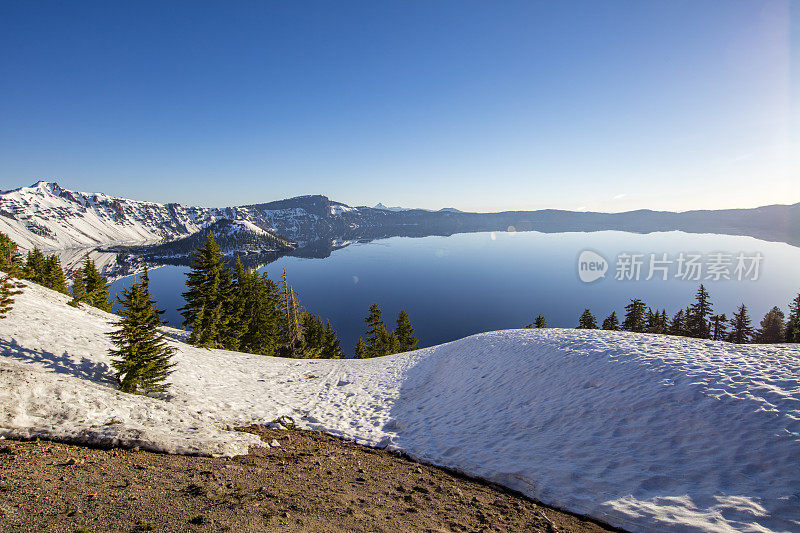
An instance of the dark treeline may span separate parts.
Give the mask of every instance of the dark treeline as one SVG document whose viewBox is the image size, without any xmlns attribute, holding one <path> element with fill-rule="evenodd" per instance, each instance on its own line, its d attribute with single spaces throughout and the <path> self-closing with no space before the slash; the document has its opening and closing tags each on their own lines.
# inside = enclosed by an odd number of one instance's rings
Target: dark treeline
<svg viewBox="0 0 800 533">
<path fill-rule="evenodd" d="M 585 309 L 579 318 L 577 329 L 596 329 L 664 334 L 739 343 L 800 343 L 800 294 L 790 301 L 788 318 L 777 305 L 767 312 L 756 329 L 753 324 L 747 308 L 743 302 L 729 318 L 725 313 L 715 313 L 709 293 L 703 284 L 701 284 L 692 303 L 685 308 L 678 310 L 670 319 L 665 309 L 654 309 L 647 305 L 640 299 L 632 299 L 626 307 L 622 324 L 614 311 L 602 322 L 602 326 L 598 329 L 597 320 L 590 309 Z M 540 314 L 535 320 L 535 327 L 546 327 L 544 318 Z M 534 324 L 528 324 L 527 328 L 534 327 Z"/>
<path fill-rule="evenodd" d="M 187 289 L 183 296 L 186 303 L 180 310 L 184 320 L 184 326 L 191 331 L 188 342 L 199 347 L 218 348 L 263 355 L 297 358 L 344 358 L 337 335 L 331 324 L 301 306 L 298 296 L 288 281 L 285 269 L 278 284 L 266 274 L 244 266 L 237 257 L 232 269 L 227 263 L 211 232 L 203 245 L 194 252 L 186 283 Z M 367 342 L 360 338 L 355 357 L 362 358 L 391 354 L 415 349 L 417 342 L 408 316 L 403 310 L 399 314 L 395 331 L 388 333 L 376 303 L 366 320 L 368 327 Z"/>
<path fill-rule="evenodd" d="M 190 332 L 189 343 L 200 347 L 217 348 L 263 355 L 299 358 L 342 358 L 343 354 L 336 334 L 331 325 L 302 307 L 295 292 L 288 282 L 284 271 L 280 286 L 270 279 L 266 273 L 259 273 L 254 269 L 244 267 L 238 257 L 231 269 L 215 240 L 213 233 L 209 233 L 204 244 L 193 252 L 191 270 L 187 273 L 186 292 L 182 294 L 186 304 L 180 309 L 184 325 Z"/>
</svg>

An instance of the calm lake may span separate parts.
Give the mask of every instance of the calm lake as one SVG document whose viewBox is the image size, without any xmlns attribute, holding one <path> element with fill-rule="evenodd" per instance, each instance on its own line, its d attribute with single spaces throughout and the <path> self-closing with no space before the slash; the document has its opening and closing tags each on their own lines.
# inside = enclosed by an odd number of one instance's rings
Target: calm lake
<svg viewBox="0 0 800 533">
<path fill-rule="evenodd" d="M 586 233 L 477 233 L 417 238 L 400 237 L 349 245 L 320 260 L 286 256 L 260 269 L 278 282 L 283 268 L 304 307 L 330 321 L 339 334 L 344 351 L 351 355 L 358 337 L 364 333 L 364 318 L 371 303 L 378 302 L 391 329 L 400 309 L 408 311 L 423 348 L 483 331 L 524 327 L 539 313 L 545 316 L 549 327 L 575 327 L 582 311 L 588 306 L 600 321 L 614 310 L 621 317 L 630 298 L 640 298 L 654 308 L 665 308 L 670 315 L 691 302 L 701 280 L 710 291 L 715 312 L 731 314 L 741 302 L 747 304 L 755 323 L 775 304 L 786 312 L 788 303 L 800 290 L 800 248 L 746 237 L 670 232 L 643 235 L 614 231 Z M 166 266 L 151 270 L 151 290 L 168 323 L 179 328 L 182 320 L 177 310 L 182 304 L 186 266 Z M 112 298 L 130 279 L 125 277 L 111 284 Z M 604 261 L 607 269 L 604 276 L 585 283 L 601 274 Z"/>
</svg>

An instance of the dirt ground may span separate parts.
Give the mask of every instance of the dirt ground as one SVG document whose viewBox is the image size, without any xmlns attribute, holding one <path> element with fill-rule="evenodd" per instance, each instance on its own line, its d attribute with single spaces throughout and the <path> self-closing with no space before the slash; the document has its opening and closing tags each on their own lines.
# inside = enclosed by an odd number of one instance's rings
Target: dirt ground
<svg viewBox="0 0 800 533">
<path fill-rule="evenodd" d="M 267 442 L 277 439 L 280 447 L 251 449 L 250 454 L 231 459 L 178 456 L 119 449 L 102 450 L 45 441 L 0 441 L 0 531 L 60 532 L 143 531 L 323 531 L 327 532 L 462 531 L 559 531 L 600 532 L 614 529 L 541 505 L 502 488 L 418 463 L 385 451 L 371 449 L 318 432 L 272 430 L 256 427 L 248 428 Z"/>
</svg>

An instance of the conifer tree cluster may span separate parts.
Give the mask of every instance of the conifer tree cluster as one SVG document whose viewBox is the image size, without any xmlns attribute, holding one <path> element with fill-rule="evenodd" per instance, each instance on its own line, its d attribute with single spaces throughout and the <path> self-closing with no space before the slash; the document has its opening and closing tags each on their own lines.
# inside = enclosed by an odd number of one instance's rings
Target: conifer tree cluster
<svg viewBox="0 0 800 533">
<path fill-rule="evenodd" d="M 405 310 L 401 310 L 398 315 L 395 328 L 392 332 L 388 331 L 382 317 L 382 311 L 376 302 L 370 306 L 365 322 L 367 326 L 366 339 L 359 337 L 355 351 L 355 358 L 370 358 L 415 350 L 418 342 L 408 315 Z"/>
<path fill-rule="evenodd" d="M 46 256 L 36 247 L 28 253 L 24 264 L 22 268 L 22 278 L 59 292 L 68 294 L 67 285 L 62 266 L 58 257 L 54 254 Z"/>
<path fill-rule="evenodd" d="M 146 271 L 139 281 L 123 291 L 117 299 L 120 307 L 117 329 L 108 334 L 116 348 L 108 351 L 113 358 L 112 364 L 122 392 L 146 394 L 165 392 L 169 385 L 166 380 L 171 373 L 174 365 L 170 359 L 176 350 L 167 344 L 159 330 L 162 324 L 149 291 L 149 280 Z"/>
<path fill-rule="evenodd" d="M 738 343 L 800 343 L 800 293 L 789 304 L 789 314 L 787 318 L 779 307 L 773 307 L 762 320 L 758 329 L 754 329 L 746 306 L 742 303 L 730 319 L 725 313 L 715 314 L 709 293 L 702 283 L 695 295 L 695 301 L 684 309 L 678 310 L 670 320 L 665 309 L 655 311 L 639 299 L 632 299 L 625 309 L 625 316 L 621 325 L 614 311 L 602 322 L 602 330 L 624 330 L 633 332 L 663 334 Z M 585 309 L 579 318 L 577 329 L 596 329 L 596 319 L 589 309 Z M 533 327 L 532 323 L 525 327 Z"/>
<path fill-rule="evenodd" d="M 98 270 L 94 261 L 86 253 L 82 266 L 75 271 L 72 278 L 72 284 L 71 291 L 73 298 L 69 303 L 75 307 L 79 303 L 85 303 L 92 306 L 107 312 L 111 312 L 112 306 L 109 297 L 107 280 Z"/>
<path fill-rule="evenodd" d="M 204 245 L 194 252 L 192 266 L 187 274 L 186 291 L 183 295 L 186 304 L 180 309 L 185 326 L 191 330 L 189 342 L 197 346 L 226 349 L 264 355 L 300 358 L 339 358 L 343 356 L 337 335 L 331 325 L 301 307 L 295 290 L 288 284 L 284 270 L 280 287 L 265 274 L 244 267 L 238 257 L 231 270 L 212 233 L 209 234 Z"/>
</svg>

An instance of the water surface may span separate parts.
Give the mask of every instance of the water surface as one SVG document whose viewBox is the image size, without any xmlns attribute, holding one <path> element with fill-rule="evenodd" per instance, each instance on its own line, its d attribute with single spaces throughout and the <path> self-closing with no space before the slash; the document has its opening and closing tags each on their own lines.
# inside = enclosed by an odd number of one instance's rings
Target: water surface
<svg viewBox="0 0 800 533">
<path fill-rule="evenodd" d="M 630 298 L 641 298 L 651 306 L 666 309 L 670 315 L 690 303 L 701 281 L 676 277 L 677 264 L 671 265 L 666 282 L 659 273 L 647 282 L 649 253 L 675 261 L 680 253 L 701 255 L 705 267 L 714 253 L 731 254 L 762 254 L 757 280 L 707 280 L 705 268 L 701 279 L 710 291 L 715 311 L 731 314 L 741 302 L 748 305 L 756 323 L 775 304 L 786 312 L 789 300 L 800 291 L 800 248 L 746 237 L 672 232 L 643 234 L 607 231 L 590 233 L 476 233 L 416 238 L 398 237 L 347 246 L 324 259 L 310 259 L 287 256 L 260 268 L 277 282 L 284 268 L 303 306 L 329 320 L 338 332 L 344 351 L 351 353 L 359 335 L 365 331 L 363 320 L 371 303 L 379 303 L 386 321 L 392 326 L 400 309 L 408 311 L 422 346 L 439 344 L 482 331 L 523 327 L 541 312 L 550 327 L 575 327 L 582 311 L 588 306 L 600 321 L 614 310 L 621 317 Z M 188 266 L 165 266 L 151 271 L 151 289 L 169 324 L 180 327 L 181 318 L 177 310 L 183 303 L 181 296 Z M 606 259 L 610 267 L 605 277 L 591 283 L 583 283 L 578 277 L 578 257 L 583 250 L 592 250 Z M 619 253 L 644 254 L 640 280 L 614 280 Z M 112 284 L 113 295 L 132 278 L 124 278 Z"/>
</svg>

